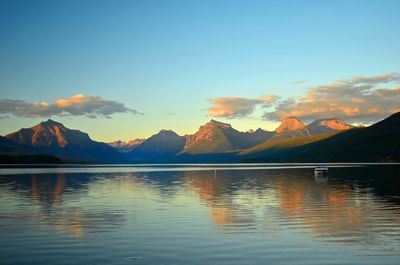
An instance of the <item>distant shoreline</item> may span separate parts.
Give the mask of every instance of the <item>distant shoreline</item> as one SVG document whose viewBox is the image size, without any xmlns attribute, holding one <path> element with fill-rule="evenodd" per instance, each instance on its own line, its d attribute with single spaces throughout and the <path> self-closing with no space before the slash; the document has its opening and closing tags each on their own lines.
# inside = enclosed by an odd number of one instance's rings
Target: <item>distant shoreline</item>
<svg viewBox="0 0 400 265">
<path fill-rule="evenodd" d="M 149 172 L 166 172 L 203 171 L 227 171 L 236 170 L 234 171 L 245 170 L 280 170 L 303 169 L 312 169 L 319 163 L 281 163 L 239 164 L 236 163 L 232 164 L 123 164 L 66 164 L 61 164 L 57 165 L 53 164 L 41 165 L 33 164 L 17 165 L 13 164 L 5 165 L 0 165 L 0 175 L 46 174 L 62 174 L 97 173 L 126 173 Z M 400 166 L 400 163 L 325 163 L 330 168 L 340 168 L 378 166 Z"/>
</svg>

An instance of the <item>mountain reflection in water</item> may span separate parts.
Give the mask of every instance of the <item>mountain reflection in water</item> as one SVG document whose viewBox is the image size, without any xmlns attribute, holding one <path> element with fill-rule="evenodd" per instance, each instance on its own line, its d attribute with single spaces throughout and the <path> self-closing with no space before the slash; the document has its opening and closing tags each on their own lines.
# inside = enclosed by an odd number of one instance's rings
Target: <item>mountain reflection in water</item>
<svg viewBox="0 0 400 265">
<path fill-rule="evenodd" d="M 207 258 L 213 261 L 211 247 L 217 248 L 229 258 L 227 252 L 232 251 L 231 255 L 241 255 L 248 260 L 246 247 L 229 249 L 229 238 L 233 238 L 257 254 L 260 262 L 269 259 L 261 252 L 268 246 L 283 246 L 295 249 L 303 243 L 318 249 L 318 244 L 327 244 L 340 254 L 342 245 L 354 247 L 358 253 L 348 254 L 347 262 L 355 255 L 354 265 L 363 255 L 384 256 L 389 264 L 399 262 L 400 244 L 400 207 L 398 167 L 372 166 L 355 168 L 331 168 L 328 178 L 315 178 L 311 169 L 191 171 L 111 173 L 48 174 L 0 176 L 0 259 L 10 261 L 10 252 L 17 254 L 24 248 L 28 250 L 35 241 L 49 242 L 43 245 L 51 252 L 51 242 L 56 239 L 68 246 L 68 236 L 82 241 L 73 243 L 83 244 L 97 240 L 96 244 L 116 248 L 114 255 L 128 256 L 120 241 L 136 248 L 142 258 L 137 263 L 150 264 L 159 260 L 145 251 L 151 247 L 163 257 L 171 246 L 167 247 L 170 240 L 185 253 L 176 253 L 177 257 L 170 257 L 171 264 L 180 261 L 177 254 L 212 255 Z M 197 250 L 187 247 L 188 241 L 193 246 L 203 246 Z M 90 249 L 92 256 L 96 254 L 100 249 Z M 215 241 L 207 243 L 203 240 L 211 238 Z M 199 263 L 207 261 L 199 258 Z M 305 264 L 308 257 L 303 256 Z M 34 249 L 28 253 L 35 254 Z"/>
</svg>

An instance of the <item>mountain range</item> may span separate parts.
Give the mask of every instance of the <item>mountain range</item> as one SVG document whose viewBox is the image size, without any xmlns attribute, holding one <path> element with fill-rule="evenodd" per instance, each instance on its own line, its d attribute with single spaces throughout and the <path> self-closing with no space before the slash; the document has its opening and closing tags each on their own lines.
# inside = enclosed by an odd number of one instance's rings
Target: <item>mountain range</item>
<svg viewBox="0 0 400 265">
<path fill-rule="evenodd" d="M 48 120 L 30 128 L 25 128 L 0 138 L 0 162 L 21 161 L 45 162 L 54 163 L 60 162 L 99 163 L 163 163 L 172 162 L 176 163 L 187 162 L 195 163 L 206 162 L 333 162 L 394 161 L 400 161 L 399 151 L 400 121 L 400 113 L 396 113 L 391 116 L 371 126 L 363 128 L 353 126 L 340 119 L 335 118 L 318 120 L 306 125 L 294 116 L 283 119 L 279 127 L 274 131 L 267 131 L 260 128 L 254 131 L 241 132 L 235 129 L 229 124 L 213 120 L 201 126 L 198 131 L 191 135 L 180 136 L 171 130 L 162 130 L 147 139 L 136 139 L 128 142 L 116 141 L 108 144 L 94 141 L 85 133 L 78 130 L 68 129 L 62 124 L 52 120 Z"/>
</svg>

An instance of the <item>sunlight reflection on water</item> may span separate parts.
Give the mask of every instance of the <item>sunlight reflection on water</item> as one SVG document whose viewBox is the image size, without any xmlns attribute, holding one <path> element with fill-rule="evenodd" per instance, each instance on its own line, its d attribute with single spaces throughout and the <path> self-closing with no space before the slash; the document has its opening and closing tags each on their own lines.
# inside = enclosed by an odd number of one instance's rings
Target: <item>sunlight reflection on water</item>
<svg viewBox="0 0 400 265">
<path fill-rule="evenodd" d="M 0 259 L 3 264 L 231 264 L 263 264 L 267 263 L 294 264 L 399 264 L 400 260 L 400 199 L 398 166 L 378 166 L 338 164 L 330 165 L 329 177 L 314 178 L 312 164 L 286 166 L 281 164 L 267 165 L 253 165 L 249 169 L 239 164 L 232 167 L 225 165 L 177 165 L 170 167 L 165 165 L 139 166 L 112 166 L 40 168 L 32 172 L 32 168 L 1 169 L 0 184 Z"/>
</svg>

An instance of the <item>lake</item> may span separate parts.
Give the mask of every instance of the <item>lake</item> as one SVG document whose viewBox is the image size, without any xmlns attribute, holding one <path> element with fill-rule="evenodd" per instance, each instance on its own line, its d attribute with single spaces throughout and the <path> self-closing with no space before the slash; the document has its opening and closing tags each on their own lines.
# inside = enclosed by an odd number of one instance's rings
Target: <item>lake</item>
<svg viewBox="0 0 400 265">
<path fill-rule="evenodd" d="M 0 171 L 0 264 L 200 264 L 353 264 L 400 264 L 400 165 L 330 164 L 328 177 L 315 178 L 313 172 L 314 164 L 268 164 L 226 165 L 155 165 L 41 166 L 1 166 Z"/>
</svg>

